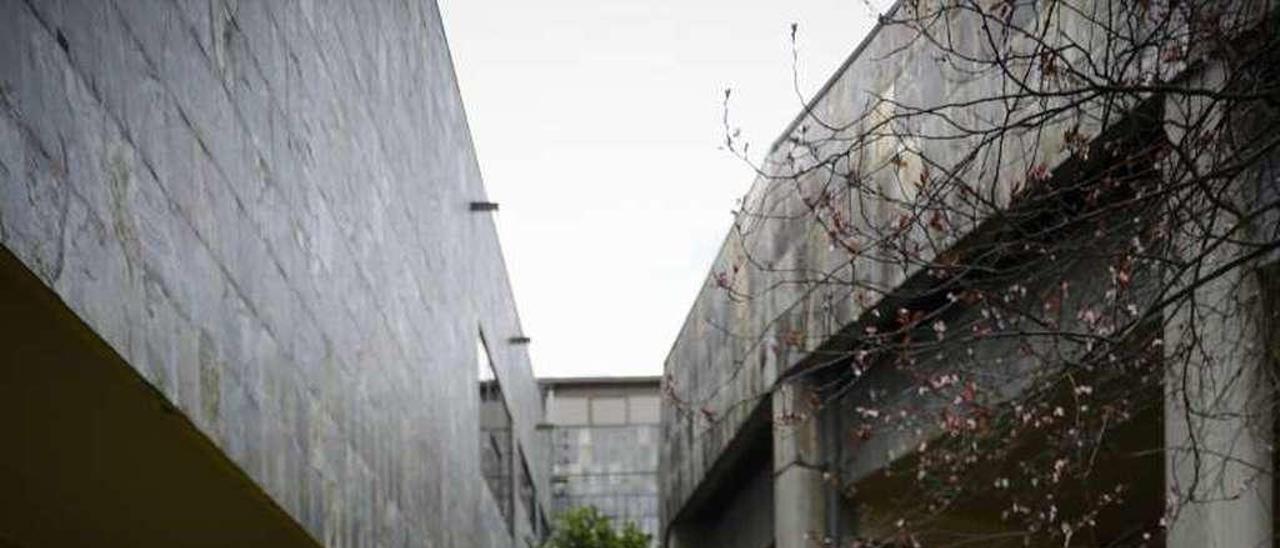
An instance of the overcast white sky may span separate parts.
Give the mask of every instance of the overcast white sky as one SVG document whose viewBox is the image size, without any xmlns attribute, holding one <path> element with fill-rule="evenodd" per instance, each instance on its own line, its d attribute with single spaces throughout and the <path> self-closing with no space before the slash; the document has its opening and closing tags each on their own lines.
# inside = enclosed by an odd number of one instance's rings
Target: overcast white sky
<svg viewBox="0 0 1280 548">
<path fill-rule="evenodd" d="M 872 8 L 860 0 L 647 0 L 438 0 L 488 193 L 502 207 L 496 217 L 509 271 L 536 374 L 540 376 L 657 375 L 700 287 L 706 283 L 711 263 L 731 223 L 730 211 L 753 179 L 750 169 L 721 149 L 723 89 L 732 87 L 731 116 L 755 149 L 764 150 L 799 111 L 800 103 L 792 88 L 790 23 L 798 23 L 799 82 L 806 95 L 818 90 L 875 23 Z"/>
</svg>

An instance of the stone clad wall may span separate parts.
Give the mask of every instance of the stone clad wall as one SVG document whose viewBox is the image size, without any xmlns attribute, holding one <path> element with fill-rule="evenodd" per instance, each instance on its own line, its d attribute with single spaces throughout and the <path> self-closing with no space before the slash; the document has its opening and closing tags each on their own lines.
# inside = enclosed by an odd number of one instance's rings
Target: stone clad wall
<svg viewBox="0 0 1280 548">
<path fill-rule="evenodd" d="M 477 456 L 476 338 L 483 329 L 545 507 L 547 478 L 545 445 L 534 438 L 542 407 L 524 348 L 506 341 L 521 333 L 491 215 L 469 211 L 468 203 L 486 199 L 437 9 L 433 2 L 250 1 L 158 2 L 103 0 L 32 2 L 0 0 L 0 240 L 310 533 L 329 546 L 524 546 L 508 534 L 484 485 Z M 529 533 L 527 520 L 517 518 L 517 540 Z"/>
</svg>

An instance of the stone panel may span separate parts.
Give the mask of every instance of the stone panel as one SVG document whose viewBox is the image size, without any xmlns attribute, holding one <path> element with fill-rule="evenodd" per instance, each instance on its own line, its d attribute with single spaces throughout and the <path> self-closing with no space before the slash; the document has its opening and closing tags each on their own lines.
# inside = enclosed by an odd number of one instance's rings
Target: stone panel
<svg viewBox="0 0 1280 548">
<path fill-rule="evenodd" d="M 517 441 L 533 463 L 548 463 L 545 445 L 534 436 L 542 409 L 524 348 L 505 341 L 521 333 L 491 215 L 469 211 L 468 202 L 486 199 L 437 9 L 432 2 L 203 2 L 81 1 L 20 2 L 0 1 L 0 240 L 93 329 L 236 462 L 317 539 L 332 545 L 524 546 L 506 534 L 484 488 L 474 448 L 477 424 L 474 341 L 481 330 L 491 339 L 494 365 L 510 399 Z M 532 465 L 539 496 L 545 500 L 548 469 Z"/>
</svg>

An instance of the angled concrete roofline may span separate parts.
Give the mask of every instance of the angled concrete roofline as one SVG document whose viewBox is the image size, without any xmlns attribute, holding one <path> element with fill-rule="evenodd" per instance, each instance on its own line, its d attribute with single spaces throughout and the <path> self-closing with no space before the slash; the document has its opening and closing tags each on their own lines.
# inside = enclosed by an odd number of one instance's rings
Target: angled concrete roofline
<svg viewBox="0 0 1280 548">
<path fill-rule="evenodd" d="M 784 129 L 781 133 L 771 144 L 766 156 L 770 155 L 776 152 L 781 144 L 785 142 L 802 122 L 811 115 L 817 103 L 827 95 L 835 84 L 854 62 L 860 57 L 862 53 L 877 36 L 885 25 L 884 20 L 893 16 L 903 4 L 903 0 L 896 0 L 885 13 L 879 16 L 877 23 L 816 92 L 810 98 L 806 100 L 800 112 Z"/>
<path fill-rule="evenodd" d="M 663 376 L 585 376 L 581 377 L 544 377 L 536 379 L 540 386 L 590 385 L 631 385 L 657 383 L 661 382 Z"/>
<path fill-rule="evenodd" d="M 896 0 L 876 24 L 815 93 L 805 101 L 799 113 L 792 119 L 772 142 L 764 157 L 767 158 L 776 153 L 780 147 L 811 114 L 818 102 L 828 95 L 832 87 L 849 69 L 852 64 L 860 58 L 863 52 L 879 34 L 885 25 L 884 20 L 894 15 L 902 6 L 904 0 Z M 731 234 L 728 234 L 722 241 L 715 254 L 717 258 L 722 254 Z M 682 327 L 693 320 L 694 307 L 686 312 Z M 679 339 L 678 334 L 668 349 L 667 360 L 673 354 Z M 714 272 L 716 265 L 714 259 L 708 270 Z M 698 295 L 707 283 L 704 281 Z M 699 297 L 694 298 L 695 303 Z"/>
</svg>

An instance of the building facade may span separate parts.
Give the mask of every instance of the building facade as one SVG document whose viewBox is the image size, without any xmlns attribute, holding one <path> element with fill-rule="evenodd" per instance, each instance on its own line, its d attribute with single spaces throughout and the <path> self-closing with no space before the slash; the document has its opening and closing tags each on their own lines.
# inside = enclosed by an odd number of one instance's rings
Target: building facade
<svg viewBox="0 0 1280 548">
<path fill-rule="evenodd" d="M 0 2 L 0 427 L 8 438 L 0 459 L 0 546 L 530 546 L 543 536 L 550 501 L 549 458 L 534 429 L 542 420 L 542 402 L 530 364 L 437 8 L 433 2 Z"/>
<path fill-rule="evenodd" d="M 546 408 L 552 459 L 551 502 L 553 514 L 579 507 L 592 506 L 613 520 L 616 526 L 631 522 L 658 542 L 658 498 L 659 377 L 616 377 L 611 378 L 552 378 L 539 380 Z"/>
<path fill-rule="evenodd" d="M 1275 537 L 1273 429 L 1275 348 L 1277 215 L 1271 198 L 1277 195 L 1275 148 L 1250 148 L 1276 129 L 1276 117 L 1244 99 L 1251 124 L 1217 132 L 1250 135 L 1225 148 L 1268 158 L 1215 180 L 1217 207 L 1250 211 L 1237 226 L 1186 242 L 1182 225 L 1214 226 L 1207 208 L 1168 225 L 1169 203 L 1117 215 L 1097 211 L 1083 230 L 1059 230 L 1063 219 L 1022 207 L 1041 198 L 1027 188 L 1073 190 L 1054 196 L 1078 213 L 1099 203 L 1116 208 L 1183 183 L 1185 174 L 1217 161 L 1210 152 L 1177 166 L 1145 154 L 1191 145 L 1186 128 L 1229 100 L 1205 100 L 1244 80 L 1222 76 L 1242 67 L 1185 37 L 1213 29 L 1203 41 L 1222 40 L 1270 76 L 1277 64 L 1268 54 L 1272 3 L 1233 2 L 1207 27 L 1181 20 L 1156 28 L 1144 6 L 1127 12 L 1106 1 L 985 3 L 898 3 L 774 143 L 665 362 L 660 472 L 663 545 L 745 547 L 975 545 L 1271 546 Z M 1159 264 L 1188 243 L 1207 248 L 1194 267 L 1214 275 L 1183 290 L 1158 266 L 1141 272 L 1111 259 L 1141 254 Z M 1079 434 L 1091 410 L 1143 397 L 1144 404 L 1122 412 L 1124 427 L 1102 426 L 1113 446 L 1081 457 L 1052 444 L 1087 447 Z M 1125 350 L 1124 367 L 1071 371 L 1088 383 L 1028 397 L 1044 356 L 1091 367 Z M 1071 523 L 1059 518 L 1095 494 L 1057 487 L 1070 471 L 1085 468 L 1100 482 L 1125 488 L 1099 496 L 1106 506 Z M 1011 450 L 984 436 L 1006 405 L 1011 428 L 1062 428 Z M 1146 43 L 1115 54 L 1127 29 L 1175 28 L 1178 42 L 1142 52 Z M 1115 302 L 1118 294 L 1133 300 L 1120 314 L 1146 318 L 1119 331 L 1105 331 L 1092 303 Z M 1088 101 L 1143 82 L 1168 82 L 1159 94 L 1142 87 L 1101 116 Z M 984 294 L 953 284 L 955 265 L 972 266 L 994 290 Z M 1112 168 L 1136 158 L 1143 163 L 1124 174 L 1134 193 L 1113 196 L 1097 190 L 1116 181 Z M 1039 342 L 1026 331 L 1085 333 L 1079 345 Z M 1008 319 L 1026 294 L 1031 318 L 1046 320 L 1027 330 Z M 1079 116 L 1053 117 L 1058 99 L 1107 89 L 1064 109 Z M 956 492 L 972 477 L 979 488 L 972 499 L 911 497 Z M 1070 89 L 1097 76 L 1072 64 L 1092 64 L 1113 87 Z M 929 202 L 950 187 L 963 205 Z M 1012 239 L 1034 223 L 1039 241 Z M 1006 262 L 966 264 L 982 252 Z M 1142 315 L 1169 302 L 1171 292 L 1185 304 Z M 1040 277 L 1037 260 L 1052 265 L 1053 278 Z M 1114 61 L 1136 51 L 1143 55 L 1131 65 Z M 745 153 L 730 131 L 726 146 Z"/>
</svg>

